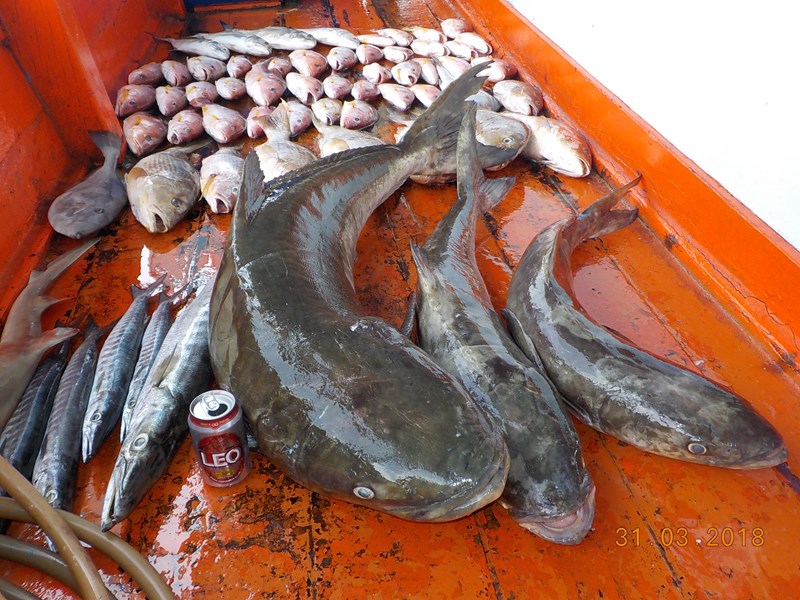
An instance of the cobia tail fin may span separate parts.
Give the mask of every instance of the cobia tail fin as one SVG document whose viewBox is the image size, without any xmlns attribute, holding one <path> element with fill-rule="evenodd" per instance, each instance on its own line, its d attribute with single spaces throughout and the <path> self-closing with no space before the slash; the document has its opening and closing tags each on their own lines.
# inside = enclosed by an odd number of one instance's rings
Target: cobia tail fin
<svg viewBox="0 0 800 600">
<path fill-rule="evenodd" d="M 456 152 L 459 129 L 467 107 L 465 105 L 466 98 L 477 92 L 486 80 L 486 76 L 477 76 L 489 63 L 482 63 L 467 70 L 449 86 L 413 124 L 405 134 L 399 145 L 405 152 L 414 153 L 428 148 L 431 164 L 424 170 L 435 173 L 437 164 L 443 155 L 450 156 Z"/>
<path fill-rule="evenodd" d="M 635 179 L 596 201 L 583 211 L 564 228 L 561 234 L 561 238 L 568 246 L 570 251 L 585 240 L 602 236 L 619 230 L 633 222 L 637 217 L 638 209 L 622 210 L 611 210 L 631 188 L 638 184 L 642 175 L 638 175 Z"/>
</svg>

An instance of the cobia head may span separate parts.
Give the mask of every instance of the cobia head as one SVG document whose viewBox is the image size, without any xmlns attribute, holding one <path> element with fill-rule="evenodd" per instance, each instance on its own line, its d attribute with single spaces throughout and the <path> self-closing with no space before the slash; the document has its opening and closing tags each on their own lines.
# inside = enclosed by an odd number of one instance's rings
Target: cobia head
<svg viewBox="0 0 800 600">
<path fill-rule="evenodd" d="M 573 510 L 565 514 L 552 517 L 540 517 L 529 515 L 523 515 L 510 511 L 512 516 L 518 524 L 532 533 L 546 540 L 563 545 L 575 545 L 581 542 L 591 529 L 595 512 L 595 486 L 589 481 L 588 492 L 581 503 Z"/>
<path fill-rule="evenodd" d="M 680 410 L 645 415 L 649 423 L 630 421 L 622 425 L 622 439 L 627 439 L 644 450 L 690 462 L 737 469 L 754 469 L 774 466 L 786 461 L 787 451 L 780 435 L 773 426 L 751 408 L 744 400 L 707 379 L 691 372 L 676 368 L 674 372 L 652 382 L 652 394 L 668 400 L 674 397 L 674 404 L 680 406 Z"/>
</svg>

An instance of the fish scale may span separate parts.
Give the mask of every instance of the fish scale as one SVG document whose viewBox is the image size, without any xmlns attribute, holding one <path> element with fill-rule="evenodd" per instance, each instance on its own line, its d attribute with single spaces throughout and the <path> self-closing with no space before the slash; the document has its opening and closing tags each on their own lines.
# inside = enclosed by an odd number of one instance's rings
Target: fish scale
<svg viewBox="0 0 800 600">
<path fill-rule="evenodd" d="M 145 289 L 140 289 L 132 286 L 133 301 L 125 313 L 114 327 L 103 345 L 99 355 L 96 371 L 82 427 L 82 456 L 84 463 L 94 456 L 120 417 L 136 363 L 147 319 L 147 307 L 150 294 L 162 284 L 166 274 L 159 278 Z"/>
<path fill-rule="evenodd" d="M 32 479 L 34 486 L 54 508 L 71 511 L 75 491 L 76 477 L 81 449 L 81 428 L 94 376 L 98 354 L 98 343 L 105 330 L 89 325 L 83 341 L 70 358 L 57 390 L 43 440 L 35 464 Z"/>
</svg>

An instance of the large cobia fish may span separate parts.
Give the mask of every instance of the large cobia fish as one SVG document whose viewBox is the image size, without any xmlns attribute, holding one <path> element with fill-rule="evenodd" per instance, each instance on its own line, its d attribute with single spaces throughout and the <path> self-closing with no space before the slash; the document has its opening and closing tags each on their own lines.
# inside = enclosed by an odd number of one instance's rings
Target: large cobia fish
<svg viewBox="0 0 800 600">
<path fill-rule="evenodd" d="M 556 222 L 540 233 L 527 248 L 514 274 L 509 288 L 506 313 L 515 340 L 531 359 L 541 358 L 548 375 L 555 384 L 576 416 L 592 427 L 649 452 L 687 461 L 731 468 L 748 469 L 773 466 L 785 462 L 787 454 L 781 437 L 769 423 L 756 413 L 740 398 L 704 377 L 666 362 L 622 340 L 588 318 L 573 299 L 570 260 L 571 253 L 582 241 L 612 233 L 631 223 L 637 217 L 637 210 L 612 210 L 625 193 L 638 182 L 638 178 L 597 201 L 577 216 Z"/>
<path fill-rule="evenodd" d="M 212 377 L 208 344 L 209 304 L 213 281 L 209 281 L 190 304 L 177 316 L 165 338 L 147 377 L 109 481 L 102 512 L 101 526 L 104 532 L 129 515 L 153 484 L 162 474 L 188 431 L 188 414 L 191 401 L 210 386 Z"/>
<path fill-rule="evenodd" d="M 0 431 L 4 427 L 26 388 L 40 360 L 46 351 L 78 333 L 76 328 L 58 327 L 43 333 L 41 323 L 41 315 L 49 307 L 59 301 L 46 296 L 45 293 L 60 275 L 99 240 L 95 239 L 84 243 L 52 261 L 44 271 L 35 270 L 31 273 L 28 283 L 15 300 L 7 315 L 5 326 L 0 337 Z"/>
<path fill-rule="evenodd" d="M 456 81 L 414 125 L 400 144 L 354 149 L 321 159 L 264 186 L 256 156 L 246 158 L 241 198 L 237 201 L 228 242 L 212 298 L 210 325 L 211 356 L 217 381 L 236 395 L 253 425 L 261 450 L 293 479 L 321 493 L 371 507 L 409 520 L 442 521 L 462 517 L 499 497 L 505 484 L 509 457 L 500 430 L 489 421 L 464 390 L 425 353 L 384 320 L 367 315 L 355 295 L 352 272 L 357 237 L 369 215 L 411 175 L 455 149 L 465 99 L 484 82 L 475 76 L 480 66 Z"/>
<path fill-rule="evenodd" d="M 478 216 L 502 199 L 514 182 L 513 178 L 486 179 L 478 161 L 475 127 L 477 107 L 473 104 L 464 118 L 458 144 L 458 198 L 422 248 L 412 247 L 419 277 L 417 299 L 420 345 L 449 373 L 465 387 L 476 401 L 504 432 L 511 459 L 508 479 L 500 502 L 520 525 L 545 539 L 562 544 L 577 544 L 590 529 L 594 514 L 594 486 L 584 464 L 579 439 L 559 394 L 543 373 L 517 347 L 494 309 L 475 258 L 475 230 Z"/>
</svg>

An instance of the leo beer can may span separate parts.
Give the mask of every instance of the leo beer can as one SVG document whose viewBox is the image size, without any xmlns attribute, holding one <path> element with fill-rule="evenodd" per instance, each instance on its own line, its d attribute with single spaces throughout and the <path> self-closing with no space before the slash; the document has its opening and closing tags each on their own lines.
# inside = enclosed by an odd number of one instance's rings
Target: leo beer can
<svg viewBox="0 0 800 600">
<path fill-rule="evenodd" d="M 200 395 L 191 402 L 188 420 L 196 457 L 200 465 L 203 478 L 210 486 L 223 487 L 230 486 L 244 479 L 250 471 L 251 465 L 242 411 L 232 394 L 221 390 L 211 390 Z"/>
</svg>

